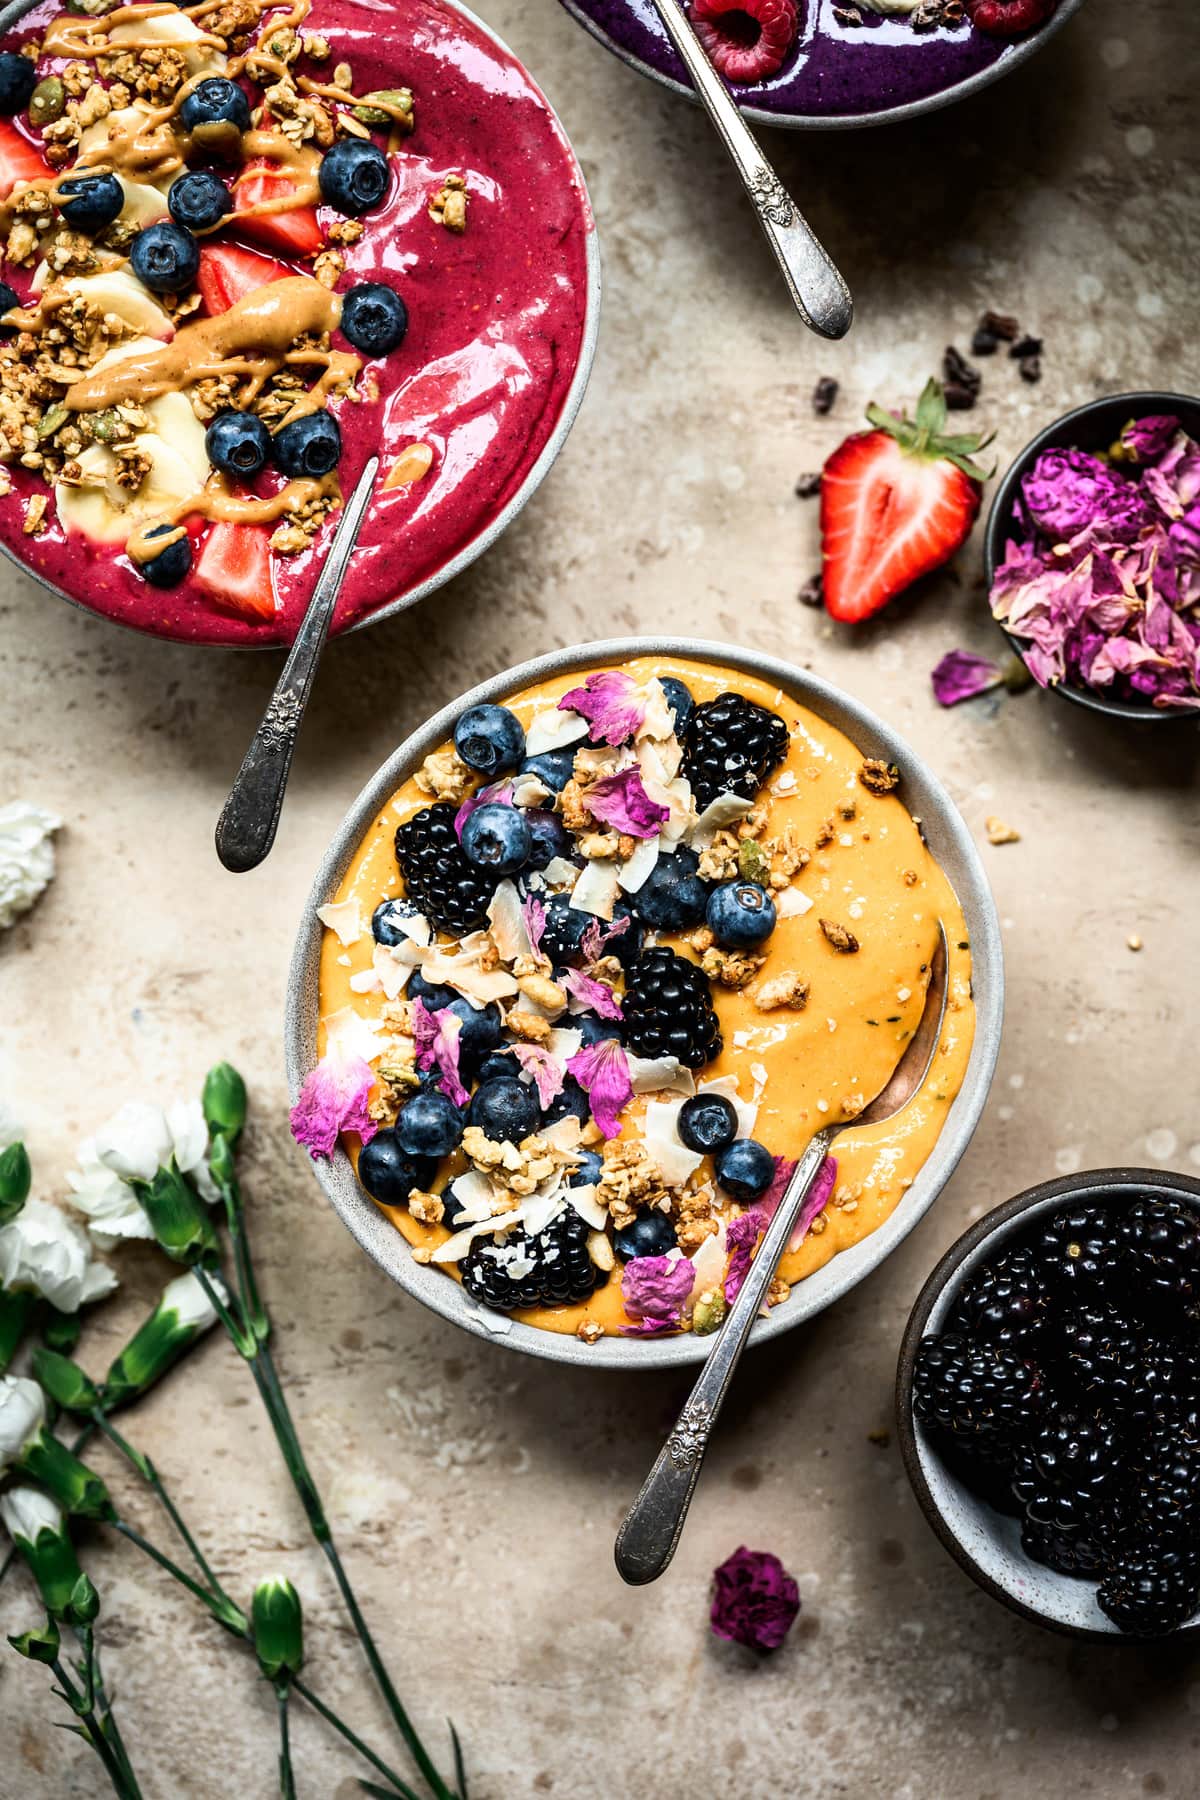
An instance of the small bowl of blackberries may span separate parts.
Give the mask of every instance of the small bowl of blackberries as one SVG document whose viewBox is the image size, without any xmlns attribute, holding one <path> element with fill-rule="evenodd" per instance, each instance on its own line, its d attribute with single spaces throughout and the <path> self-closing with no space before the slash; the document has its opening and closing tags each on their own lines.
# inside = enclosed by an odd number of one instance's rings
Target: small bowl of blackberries
<svg viewBox="0 0 1200 1800">
<path fill-rule="evenodd" d="M 908 1474 L 929 1523 L 956 1559 L 994 1597 L 1041 1623 L 1084 1638 L 1146 1640 L 1200 1629 L 1200 1181 L 1157 1171 L 1118 1168 L 1077 1175 L 1033 1188 L 986 1215 L 951 1248 L 925 1284 L 910 1317 L 900 1355 L 897 1400 L 900 1441 Z"/>
</svg>

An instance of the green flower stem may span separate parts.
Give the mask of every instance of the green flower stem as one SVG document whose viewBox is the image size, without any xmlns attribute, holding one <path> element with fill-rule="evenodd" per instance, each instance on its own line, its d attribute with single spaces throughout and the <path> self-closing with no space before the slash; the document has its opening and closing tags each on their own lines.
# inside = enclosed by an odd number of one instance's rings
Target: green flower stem
<svg viewBox="0 0 1200 1800">
<path fill-rule="evenodd" d="M 233 1172 L 233 1151 L 226 1138 L 214 1136 L 210 1167 L 224 1206 L 233 1250 L 243 1314 L 257 1342 L 265 1344 L 270 1334 L 270 1322 L 260 1298 L 244 1225 L 244 1209 L 239 1185 Z"/>
<path fill-rule="evenodd" d="M 116 1447 L 155 1494 L 191 1555 L 213 1595 L 236 1611 L 234 1604 L 226 1593 L 176 1507 L 150 1458 L 135 1449 L 105 1417 L 101 1409 L 96 1407 L 91 1416 L 93 1423 Z"/>
<path fill-rule="evenodd" d="M 247 1637 L 250 1627 L 244 1613 L 226 1596 L 211 1592 L 204 1588 L 126 1521 L 119 1517 L 111 1522 L 113 1528 L 124 1536 L 176 1579 L 206 1606 L 218 1623 L 234 1636 Z"/>
<path fill-rule="evenodd" d="M 275 1686 L 280 1737 L 279 1766 L 281 1800 L 296 1800 L 296 1789 L 291 1758 L 288 1705 L 289 1701 L 289 1682 L 283 1678 Z"/>
<path fill-rule="evenodd" d="M 116 1717 L 105 1690 L 98 1643 L 92 1641 L 92 1671 L 96 1694 L 110 1743 L 132 1787 L 136 1789 L 137 1785 Z"/>
<path fill-rule="evenodd" d="M 34 1306 L 35 1296 L 30 1292 L 5 1290 L 0 1290 L 0 1375 L 7 1369 L 21 1342 Z"/>
<path fill-rule="evenodd" d="M 83 1736 L 100 1757 L 115 1792 L 123 1800 L 142 1800 L 141 1790 L 127 1765 L 127 1759 L 118 1758 L 104 1726 L 97 1718 L 91 1700 L 76 1688 L 59 1658 L 50 1665 L 61 1687 L 57 1690 L 79 1720 Z"/>
<path fill-rule="evenodd" d="M 205 1292 L 218 1317 L 238 1352 L 245 1360 L 250 1361 L 255 1356 L 258 1346 L 252 1334 L 236 1322 L 217 1289 L 211 1277 L 212 1272 L 198 1262 L 193 1265 L 193 1271 Z"/>
<path fill-rule="evenodd" d="M 385 1764 L 355 1732 L 335 1713 L 298 1677 L 294 1677 L 291 1684 L 294 1690 L 362 1756 L 380 1773 L 384 1776 L 403 1800 L 420 1800 L 420 1796 Z"/>
</svg>

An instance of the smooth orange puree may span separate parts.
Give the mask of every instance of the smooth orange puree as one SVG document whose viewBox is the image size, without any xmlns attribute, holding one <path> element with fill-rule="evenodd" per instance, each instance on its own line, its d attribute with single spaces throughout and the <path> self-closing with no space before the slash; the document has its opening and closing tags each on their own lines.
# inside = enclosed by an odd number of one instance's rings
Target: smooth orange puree
<svg viewBox="0 0 1200 1800">
<path fill-rule="evenodd" d="M 623 666 L 636 682 L 673 675 L 685 682 L 698 703 L 733 690 L 783 716 L 791 737 L 789 755 L 758 796 L 771 807 L 766 833 L 776 837 L 790 825 L 812 858 L 792 884 L 814 904 L 801 916 L 781 917 L 768 943 L 764 981 L 778 971 L 798 971 L 810 985 L 804 1009 L 757 1010 L 750 989 L 735 991 L 712 984 L 725 1048 L 696 1080 L 733 1075 L 745 1101 L 762 1087 L 754 1136 L 776 1155 L 797 1158 L 818 1128 L 859 1112 L 886 1084 L 921 1016 L 940 918 L 949 946 L 948 999 L 940 1045 L 924 1083 L 900 1114 L 885 1124 L 864 1128 L 848 1123 L 834 1144 L 839 1176 L 830 1201 L 801 1246 L 784 1257 L 779 1272 L 789 1284 L 802 1279 L 877 1228 L 894 1209 L 926 1160 L 964 1078 L 974 1033 L 970 953 L 965 923 L 956 895 L 903 804 L 904 780 L 892 794 L 873 794 L 858 780 L 865 754 L 840 732 L 767 682 L 698 661 L 641 658 Z M 325 1053 L 325 1019 L 349 1006 L 369 1020 L 379 1017 L 384 997 L 354 992 L 350 977 L 371 967 L 373 942 L 367 921 L 380 901 L 404 891 L 393 854 L 395 828 L 430 801 L 409 779 L 376 817 L 333 898 L 358 901 L 364 922 L 362 936 L 347 947 L 328 929 L 321 954 L 319 1053 Z M 615 1334 L 624 1322 L 619 1267 L 585 1305 L 522 1311 L 513 1316 L 551 1331 L 574 1332 L 587 1319 Z M 580 673 L 557 677 L 505 702 L 525 725 L 584 678 Z M 412 1245 L 434 1247 L 450 1235 L 444 1226 L 423 1226 L 402 1209 L 382 1208 Z M 821 918 L 843 926 L 859 940 L 857 953 L 839 953 L 820 928 Z M 636 1096 L 626 1110 L 623 1136 L 636 1132 L 645 1102 Z M 688 955 L 682 937 L 662 938 Z M 354 1136 L 346 1146 L 356 1160 L 359 1144 Z"/>
</svg>

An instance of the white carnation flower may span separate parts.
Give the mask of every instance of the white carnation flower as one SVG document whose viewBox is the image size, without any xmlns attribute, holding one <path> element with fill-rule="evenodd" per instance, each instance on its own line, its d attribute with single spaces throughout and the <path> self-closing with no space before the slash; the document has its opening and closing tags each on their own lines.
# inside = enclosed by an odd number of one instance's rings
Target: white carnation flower
<svg viewBox="0 0 1200 1800">
<path fill-rule="evenodd" d="M 149 1103 L 129 1102 L 93 1138 L 80 1145 L 77 1169 L 68 1175 L 73 1205 L 86 1216 L 93 1239 L 104 1250 L 128 1239 L 154 1239 L 152 1226 L 130 1182 L 148 1182 L 173 1156 L 180 1171 L 192 1178 L 204 1199 L 212 1205 L 219 1197 L 207 1165 L 208 1130 L 199 1100 L 178 1101 L 166 1111 Z"/>
<path fill-rule="evenodd" d="M 0 1495 L 0 1519 L 12 1539 L 34 1546 L 43 1531 L 59 1536 L 63 1534 L 64 1521 L 62 1511 L 53 1499 L 41 1489 L 30 1486 L 16 1486 Z"/>
<path fill-rule="evenodd" d="M 18 916 L 30 910 L 53 877 L 55 863 L 53 834 L 61 825 L 61 819 L 39 807 L 25 802 L 16 801 L 0 808 L 0 928 L 11 926 Z"/>
<path fill-rule="evenodd" d="M 12 1290 L 32 1290 L 63 1312 L 71 1313 L 111 1292 L 117 1284 L 115 1275 L 107 1266 L 95 1260 L 86 1233 L 53 1204 L 31 1197 L 14 1219 L 0 1229 L 0 1287 Z"/>
<path fill-rule="evenodd" d="M 39 1383 L 27 1378 L 0 1376 L 0 1472 L 4 1471 L 18 1459 L 29 1442 L 44 1426 L 46 1414 L 44 1395 Z"/>
</svg>

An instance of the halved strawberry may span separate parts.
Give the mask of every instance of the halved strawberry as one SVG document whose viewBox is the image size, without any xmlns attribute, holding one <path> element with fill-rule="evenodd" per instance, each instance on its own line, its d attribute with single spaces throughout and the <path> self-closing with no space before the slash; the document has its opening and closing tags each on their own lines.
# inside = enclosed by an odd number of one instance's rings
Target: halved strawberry
<svg viewBox="0 0 1200 1800">
<path fill-rule="evenodd" d="M 840 621 L 855 622 L 874 614 L 917 579 L 944 564 L 964 542 L 979 511 L 985 472 L 970 460 L 990 439 L 942 436 L 947 410 L 940 385 L 932 379 L 922 393 L 914 422 L 872 405 L 866 413 L 875 430 L 850 436 L 827 460 L 822 471 L 820 508 L 824 597 L 828 612 Z"/>
<path fill-rule="evenodd" d="M 0 119 L 0 199 L 7 197 L 17 182 L 48 181 L 53 179 L 53 173 L 35 147 L 8 121 Z"/>
<path fill-rule="evenodd" d="M 226 311 L 238 301 L 265 285 L 291 273 L 287 268 L 270 258 L 240 246 L 218 242 L 202 244 L 197 282 L 208 314 L 215 316 Z"/>
<path fill-rule="evenodd" d="M 268 532 L 261 526 L 217 521 L 210 530 L 194 569 L 194 580 L 221 605 L 234 612 L 253 619 L 269 619 L 275 616 L 276 604 L 271 578 L 271 563 Z"/>
<path fill-rule="evenodd" d="M 283 210 L 254 214 L 247 209 L 264 202 L 282 199 L 296 191 L 294 183 L 264 161 L 247 165 L 248 172 L 236 183 L 234 204 L 240 231 L 297 258 L 313 257 L 320 249 L 323 240 L 315 209 L 308 205 L 298 205 Z"/>
</svg>

